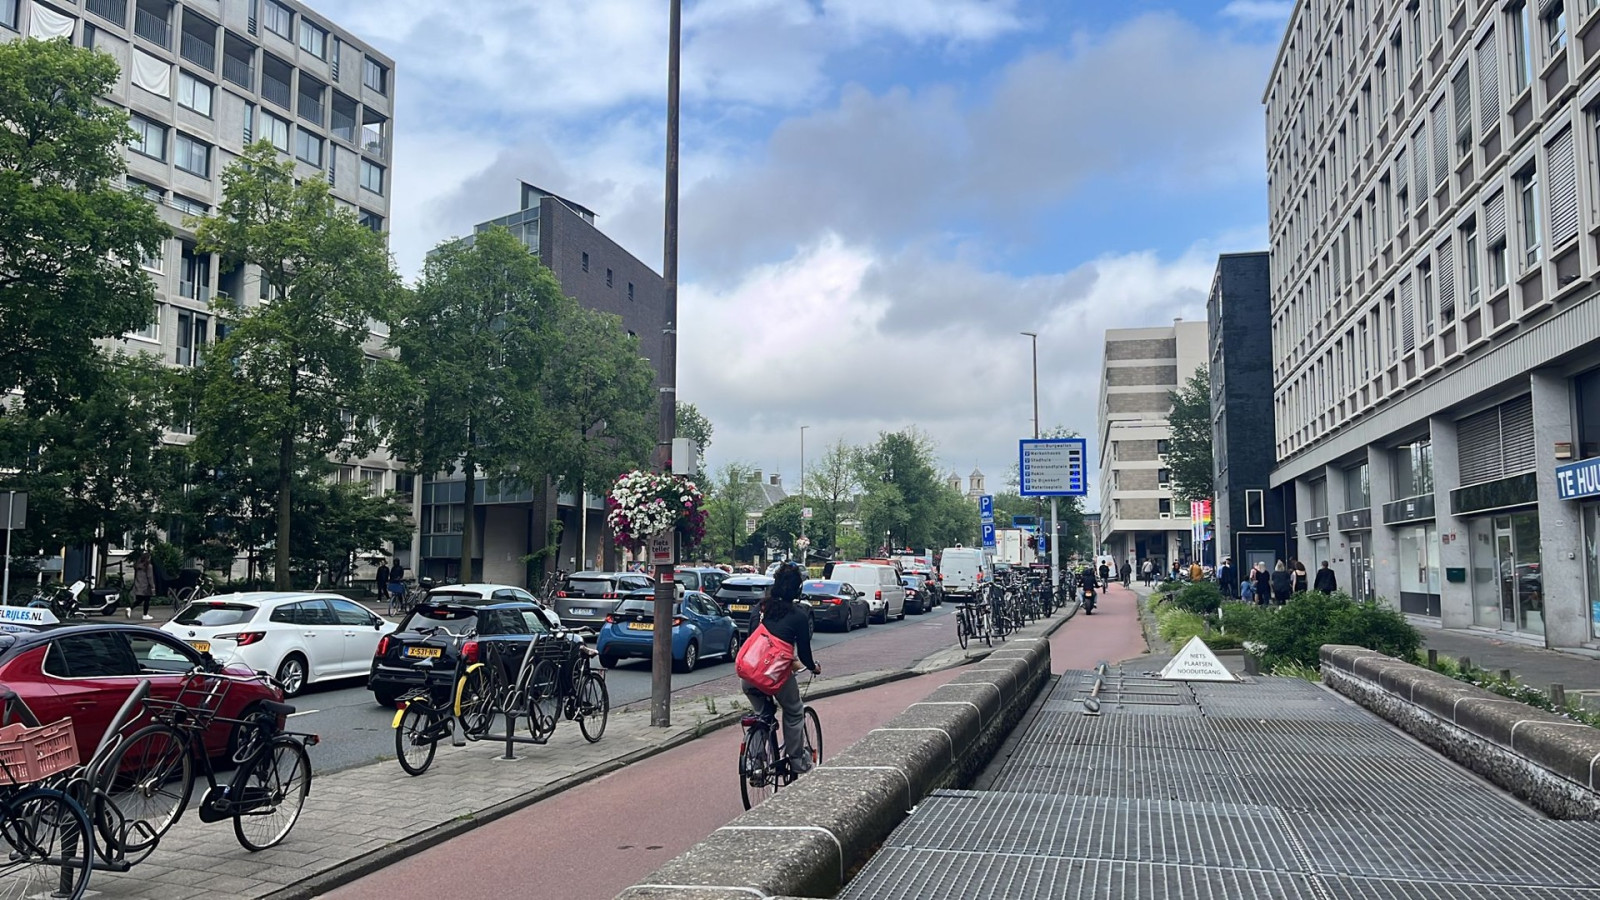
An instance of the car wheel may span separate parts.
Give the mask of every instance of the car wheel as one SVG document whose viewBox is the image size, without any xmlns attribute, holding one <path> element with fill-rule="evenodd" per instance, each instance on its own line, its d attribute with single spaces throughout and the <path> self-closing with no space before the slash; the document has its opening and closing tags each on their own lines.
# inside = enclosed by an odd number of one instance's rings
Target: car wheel
<svg viewBox="0 0 1600 900">
<path fill-rule="evenodd" d="M 698 643 L 692 639 L 686 647 L 683 659 L 675 665 L 675 669 L 681 673 L 690 673 L 694 671 L 698 664 L 699 658 Z"/>
<path fill-rule="evenodd" d="M 611 669 L 616 667 L 619 662 L 619 658 L 611 654 L 600 654 L 599 659 L 601 666 L 606 669 Z"/>
<path fill-rule="evenodd" d="M 307 679 L 307 666 L 305 658 L 298 653 L 291 653 L 280 664 L 277 670 L 276 679 L 282 687 L 283 693 L 286 698 L 296 696 L 304 689 Z"/>
<path fill-rule="evenodd" d="M 740 644 L 737 631 L 730 634 L 727 649 L 725 655 L 726 659 L 731 662 L 735 660 L 738 650 Z"/>
<path fill-rule="evenodd" d="M 399 694 L 391 690 L 375 690 L 373 692 L 375 700 L 378 706 L 388 709 L 393 709 L 399 698 Z"/>
</svg>

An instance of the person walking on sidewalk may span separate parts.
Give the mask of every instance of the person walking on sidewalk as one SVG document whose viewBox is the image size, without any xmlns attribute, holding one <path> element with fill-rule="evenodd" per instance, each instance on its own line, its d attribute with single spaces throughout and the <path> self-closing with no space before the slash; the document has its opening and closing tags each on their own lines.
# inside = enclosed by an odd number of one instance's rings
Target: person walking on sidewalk
<svg viewBox="0 0 1600 900">
<path fill-rule="evenodd" d="M 1152 583 L 1154 572 L 1154 567 L 1152 561 L 1148 558 L 1143 561 L 1141 568 L 1141 576 L 1144 586 L 1149 587 Z"/>
<path fill-rule="evenodd" d="M 1259 605 L 1265 605 L 1271 602 L 1272 596 L 1272 577 L 1266 568 L 1264 563 L 1256 562 L 1252 576 L 1254 584 L 1253 591 L 1255 602 Z"/>
<path fill-rule="evenodd" d="M 1109 587 L 1110 568 L 1107 563 L 1101 562 L 1098 569 L 1100 584 L 1102 589 Z"/>
<path fill-rule="evenodd" d="M 142 619 L 146 621 L 152 620 L 150 609 L 151 600 L 156 592 L 156 575 L 151 553 L 147 550 L 141 552 L 134 565 L 133 590 L 135 605 L 142 605 Z"/>
<path fill-rule="evenodd" d="M 1331 594 L 1337 590 L 1337 580 L 1327 561 L 1322 561 L 1314 581 L 1314 590 L 1324 594 Z"/>
<path fill-rule="evenodd" d="M 1306 592 L 1309 588 L 1308 574 L 1304 562 L 1297 560 L 1293 560 L 1290 566 L 1293 582 L 1293 592 L 1297 594 Z"/>
<path fill-rule="evenodd" d="M 375 592 L 380 600 L 388 596 L 389 589 L 390 567 L 386 558 L 378 567 L 375 579 Z"/>
<path fill-rule="evenodd" d="M 1122 585 L 1126 588 L 1131 586 L 1132 566 L 1128 560 L 1124 559 L 1120 567 L 1119 574 Z"/>
<path fill-rule="evenodd" d="M 1271 587 L 1271 595 L 1274 603 L 1281 605 L 1287 602 L 1293 594 L 1294 583 L 1293 578 L 1285 562 L 1280 559 L 1271 575 L 1270 583 Z"/>
<path fill-rule="evenodd" d="M 822 669 L 812 656 L 811 633 L 807 617 L 796 605 L 804 578 L 798 566 L 792 562 L 785 562 L 774 572 L 772 585 L 760 608 L 759 625 L 764 625 L 773 636 L 793 646 L 799 663 L 816 675 L 821 675 Z M 791 774 L 797 776 L 812 769 L 812 764 L 804 744 L 804 705 L 797 680 L 791 674 L 774 695 L 768 695 L 748 681 L 741 679 L 743 692 L 757 715 L 772 716 L 776 714 L 775 706 L 781 708 L 783 739 Z"/>
<path fill-rule="evenodd" d="M 1217 569 L 1217 581 L 1219 589 L 1225 598 L 1231 600 L 1237 598 L 1237 577 L 1231 562 L 1231 557 L 1223 557 Z"/>
</svg>

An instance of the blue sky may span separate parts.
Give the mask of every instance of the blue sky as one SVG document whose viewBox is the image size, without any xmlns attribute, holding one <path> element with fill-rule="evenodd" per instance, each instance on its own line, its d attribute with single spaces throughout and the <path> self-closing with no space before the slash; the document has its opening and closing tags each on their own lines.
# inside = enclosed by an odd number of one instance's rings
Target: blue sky
<svg viewBox="0 0 1600 900">
<path fill-rule="evenodd" d="M 1026 330 L 1040 332 L 1041 418 L 1093 433 L 1102 331 L 1199 317 L 1217 253 L 1264 248 L 1266 228 L 1262 91 L 1291 4 L 1275 0 L 685 0 L 680 398 L 697 403 L 715 424 L 712 465 L 736 460 L 797 478 L 800 424 L 808 425 L 808 458 L 834 440 L 865 444 L 879 432 L 914 425 L 934 439 L 946 468 L 965 474 L 979 466 L 999 484 L 1032 420 Z M 660 265 L 666 0 L 320 0 L 319 8 L 396 58 L 398 104 L 392 217 L 394 254 L 409 274 L 432 244 L 515 207 L 518 178 L 538 183 L 596 209 L 601 227 L 645 261 Z"/>
</svg>

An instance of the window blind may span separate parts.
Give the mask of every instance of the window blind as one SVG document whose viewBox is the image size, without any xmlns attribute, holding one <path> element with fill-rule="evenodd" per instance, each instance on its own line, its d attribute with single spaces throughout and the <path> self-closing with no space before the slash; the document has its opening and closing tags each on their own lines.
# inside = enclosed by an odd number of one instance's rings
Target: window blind
<svg viewBox="0 0 1600 900">
<path fill-rule="evenodd" d="M 1495 32 L 1492 27 L 1477 48 L 1477 59 L 1479 72 L 1480 126 L 1486 132 L 1497 123 L 1500 115 L 1500 105 L 1498 71 L 1498 53 Z"/>
<path fill-rule="evenodd" d="M 1408 275 L 1400 284 L 1401 324 L 1401 337 L 1404 350 L 1409 352 L 1416 347 L 1415 312 L 1415 302 L 1412 277 Z"/>
<path fill-rule="evenodd" d="M 1472 126 L 1471 92 L 1470 87 L 1470 70 L 1468 65 L 1464 65 L 1452 81 L 1452 90 L 1455 107 L 1455 131 L 1457 140 L 1470 139 Z"/>
<path fill-rule="evenodd" d="M 1448 130 L 1448 106 L 1445 98 L 1441 97 L 1431 112 L 1433 135 L 1433 184 L 1437 186 L 1445 182 L 1449 174 L 1450 166 L 1450 140 Z"/>
<path fill-rule="evenodd" d="M 1484 218 L 1485 222 L 1485 236 L 1486 246 L 1491 247 L 1505 239 L 1505 199 L 1504 190 L 1497 192 L 1486 201 Z"/>
<path fill-rule="evenodd" d="M 1526 395 L 1499 405 L 1500 423 L 1502 471 L 1504 477 L 1535 470 L 1537 466 L 1531 395 Z"/>
<path fill-rule="evenodd" d="M 1577 236 L 1579 229 L 1579 217 L 1573 134 L 1570 126 L 1547 145 L 1548 192 L 1551 224 L 1550 247 L 1557 247 Z"/>
<path fill-rule="evenodd" d="M 1447 323 L 1454 320 L 1455 288 L 1452 240 L 1448 238 L 1436 247 L 1436 270 L 1437 276 L 1439 315 L 1441 321 Z"/>
</svg>

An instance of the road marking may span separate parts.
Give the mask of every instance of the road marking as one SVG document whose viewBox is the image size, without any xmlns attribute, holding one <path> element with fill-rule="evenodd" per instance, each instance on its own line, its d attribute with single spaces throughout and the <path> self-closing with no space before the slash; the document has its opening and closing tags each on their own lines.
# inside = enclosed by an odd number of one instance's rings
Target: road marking
<svg viewBox="0 0 1600 900">
<path fill-rule="evenodd" d="M 321 710 L 312 710 L 298 711 L 287 715 L 286 718 L 291 718 L 318 713 Z"/>
</svg>

